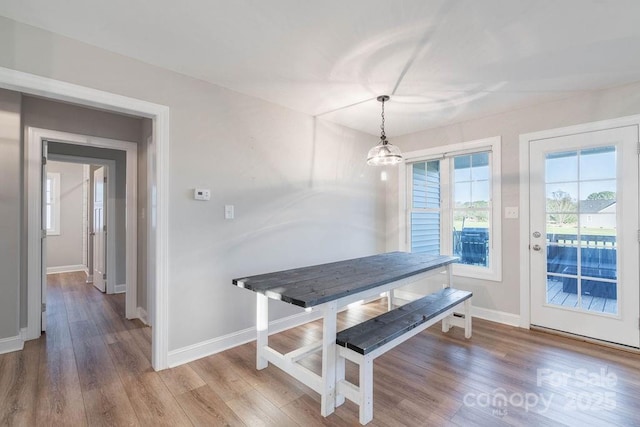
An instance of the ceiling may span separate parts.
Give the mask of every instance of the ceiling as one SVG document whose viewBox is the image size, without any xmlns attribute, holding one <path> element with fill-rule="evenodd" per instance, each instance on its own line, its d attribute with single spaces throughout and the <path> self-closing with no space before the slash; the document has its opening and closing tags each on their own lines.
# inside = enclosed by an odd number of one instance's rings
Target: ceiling
<svg viewBox="0 0 640 427">
<path fill-rule="evenodd" d="M 184 74 L 375 135 L 380 127 L 380 105 L 374 98 L 384 93 L 392 96 L 386 107 L 386 132 L 391 137 L 451 123 L 463 121 L 602 88 L 640 81 L 640 2 L 636 0 L 411 0 L 327 0 L 321 1 L 277 0 L 230 1 L 214 0 L 64 0 L 1 0 L 0 15 Z"/>
</svg>

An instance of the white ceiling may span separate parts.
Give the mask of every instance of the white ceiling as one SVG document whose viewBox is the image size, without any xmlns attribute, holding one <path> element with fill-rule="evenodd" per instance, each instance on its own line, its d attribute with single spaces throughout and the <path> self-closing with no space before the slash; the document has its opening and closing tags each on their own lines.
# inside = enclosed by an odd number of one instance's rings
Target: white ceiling
<svg viewBox="0 0 640 427">
<path fill-rule="evenodd" d="M 373 134 L 379 133 L 380 107 L 375 96 L 389 93 L 392 98 L 386 106 L 386 131 L 391 137 L 445 124 L 467 120 L 591 90 L 640 81 L 640 0 L 417 0 L 413 1 L 385 0 L 247 0 L 243 1 L 217 0 L 1 0 L 0 15 L 244 93 Z"/>
</svg>

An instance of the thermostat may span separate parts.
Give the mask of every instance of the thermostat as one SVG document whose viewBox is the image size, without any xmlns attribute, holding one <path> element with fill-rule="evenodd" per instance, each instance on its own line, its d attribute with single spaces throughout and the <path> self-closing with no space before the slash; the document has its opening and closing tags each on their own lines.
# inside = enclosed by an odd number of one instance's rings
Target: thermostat
<svg viewBox="0 0 640 427">
<path fill-rule="evenodd" d="M 210 200 L 210 195 L 211 197 L 210 190 L 208 189 L 202 189 L 196 188 L 194 191 L 194 199 L 197 200 L 206 201 Z"/>
</svg>

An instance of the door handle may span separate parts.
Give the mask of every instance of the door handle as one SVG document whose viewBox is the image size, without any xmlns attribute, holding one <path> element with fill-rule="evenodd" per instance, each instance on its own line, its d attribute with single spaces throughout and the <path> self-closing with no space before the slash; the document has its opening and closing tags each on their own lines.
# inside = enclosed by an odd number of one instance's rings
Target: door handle
<svg viewBox="0 0 640 427">
<path fill-rule="evenodd" d="M 533 250 L 536 251 L 541 251 L 542 248 L 541 247 L 539 244 L 534 244 L 532 247 Z"/>
</svg>

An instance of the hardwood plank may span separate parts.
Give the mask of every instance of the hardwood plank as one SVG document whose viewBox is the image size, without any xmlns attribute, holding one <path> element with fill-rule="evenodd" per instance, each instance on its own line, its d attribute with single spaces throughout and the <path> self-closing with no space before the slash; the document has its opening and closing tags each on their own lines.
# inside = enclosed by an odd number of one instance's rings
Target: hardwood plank
<svg viewBox="0 0 640 427">
<path fill-rule="evenodd" d="M 4 366 L 5 371 L 1 375 L 0 383 L 3 387 L 4 394 L 0 404 L 0 425 L 19 426 L 33 426 L 36 422 L 38 374 L 39 369 L 40 347 L 41 343 L 37 341 L 30 341 L 25 344 L 23 351 L 9 353 L 5 359 Z"/>
<path fill-rule="evenodd" d="M 218 354 L 201 359 L 190 363 L 189 365 L 198 376 L 210 386 L 219 396 L 225 402 L 241 395 L 247 391 L 253 388 L 238 371 L 232 368 L 230 363 L 222 355 Z"/>
<path fill-rule="evenodd" d="M 164 384 L 157 372 L 150 372 L 135 376 L 130 376 L 122 381 L 129 400 L 139 420 L 142 425 L 149 425 L 176 426 L 189 425 L 189 419 L 182 408 Z"/>
<path fill-rule="evenodd" d="M 159 374 L 164 383 L 174 396 L 190 391 L 205 385 L 205 381 L 187 364 L 176 367 L 172 369 L 168 369 L 159 372 Z"/>
<path fill-rule="evenodd" d="M 149 361 L 135 343 L 133 339 L 128 339 L 115 342 L 106 346 L 113 362 L 114 366 L 123 382 L 129 381 L 154 371 Z"/>
<path fill-rule="evenodd" d="M 237 426 L 243 426 L 245 425 L 237 416 L 208 385 L 206 385 L 196 389 L 182 394 L 176 397 L 177 400 L 191 422 L 195 426 L 216 426 L 220 425 Z"/>
<path fill-rule="evenodd" d="M 138 419 L 126 392 L 124 386 L 118 381 L 117 381 L 89 390 L 82 391 L 89 426 L 140 426 L 141 424 Z"/>
<path fill-rule="evenodd" d="M 251 389 L 243 394 L 227 402 L 226 403 L 243 422 L 250 426 L 295 426 L 299 425 L 296 423 L 255 389 Z"/>
<path fill-rule="evenodd" d="M 36 425 L 63 425 L 80 426 L 87 425 L 87 419 L 76 366 L 75 356 L 72 348 L 65 348 L 57 350 L 47 349 L 43 347 L 40 355 Z"/>
<path fill-rule="evenodd" d="M 95 338 L 96 339 L 81 341 L 74 343 L 74 350 L 80 382 L 83 392 L 107 386 L 112 383 L 121 381 L 110 356 L 107 347 L 101 339 Z"/>
<path fill-rule="evenodd" d="M 291 418 L 295 422 L 302 426 L 345 426 L 347 423 L 335 413 L 332 414 L 327 417 L 322 417 L 320 414 L 320 405 L 308 395 L 305 394 L 294 400 L 281 408 L 281 410 Z"/>
</svg>

